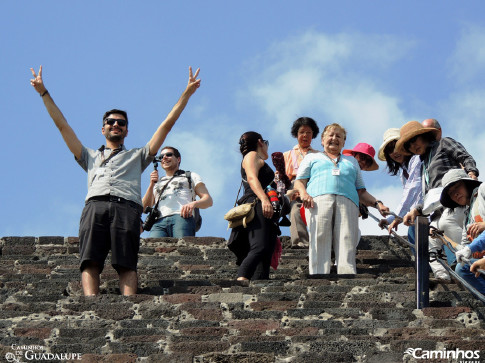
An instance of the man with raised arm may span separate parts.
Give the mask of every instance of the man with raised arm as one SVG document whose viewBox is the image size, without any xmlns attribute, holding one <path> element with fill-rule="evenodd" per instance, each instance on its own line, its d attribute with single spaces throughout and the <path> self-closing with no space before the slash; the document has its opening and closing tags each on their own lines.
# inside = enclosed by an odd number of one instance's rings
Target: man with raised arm
<svg viewBox="0 0 485 363">
<path fill-rule="evenodd" d="M 200 85 L 199 68 L 194 74 L 189 66 L 189 80 L 186 88 L 175 105 L 146 145 L 141 148 L 125 149 L 124 140 L 128 133 L 128 119 L 125 111 L 114 109 L 106 112 L 103 117 L 102 133 L 106 139 L 106 144 L 96 150 L 85 147 L 77 137 L 43 83 L 41 65 L 38 74 L 31 68 L 33 78 L 29 81 L 41 97 L 48 112 L 61 134 L 67 146 L 79 164 L 88 173 L 88 192 L 81 218 L 79 231 L 82 287 L 85 296 L 93 296 L 99 294 L 100 275 L 104 267 L 104 262 L 110 250 L 112 254 L 112 265 L 118 273 L 121 295 L 135 295 L 137 290 L 137 266 L 140 237 L 140 219 L 142 211 L 141 186 L 141 174 L 151 162 L 191 97 Z"/>
</svg>

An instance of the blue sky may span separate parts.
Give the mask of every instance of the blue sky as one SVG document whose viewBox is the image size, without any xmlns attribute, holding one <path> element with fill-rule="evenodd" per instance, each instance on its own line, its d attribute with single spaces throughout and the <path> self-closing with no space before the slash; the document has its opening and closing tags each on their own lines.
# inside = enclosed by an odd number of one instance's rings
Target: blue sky
<svg viewBox="0 0 485 363">
<path fill-rule="evenodd" d="M 402 126 L 406 121 L 436 118 L 443 124 L 443 134 L 464 143 L 484 173 L 485 65 L 485 4 L 481 1 L 272 1 L 244 2 L 222 1 L 89 1 L 0 2 L 1 81 L 0 85 L 1 131 L 1 157 L 0 236 L 77 236 L 79 220 L 87 190 L 86 174 L 75 162 L 36 93 L 30 85 L 30 68 L 43 64 L 44 81 L 51 94 L 84 145 L 95 149 L 105 142 L 101 132 L 101 117 L 106 110 L 117 107 L 129 111 L 130 127 L 126 147 L 139 147 L 145 144 L 176 101 L 186 85 L 189 66 L 201 68 L 202 84 L 165 142 L 178 147 L 182 154 L 182 168 L 200 173 L 214 199 L 214 206 L 202 212 L 204 222 L 199 236 L 229 236 L 223 216 L 232 205 L 240 182 L 238 140 L 243 131 L 256 130 L 270 141 L 270 152 L 289 150 L 295 143 L 290 134 L 291 123 L 301 115 L 315 118 L 321 128 L 335 121 L 348 130 L 347 149 L 359 142 L 368 142 L 378 149 L 386 128 Z M 399 180 L 386 174 L 383 163 L 379 162 L 380 170 L 363 174 L 368 190 L 394 210 L 400 200 L 401 188 Z M 371 219 L 361 222 L 362 234 L 381 233 Z M 148 184 L 150 168 L 142 175 L 142 195 Z M 321 148 L 317 137 L 312 146 Z"/>
</svg>

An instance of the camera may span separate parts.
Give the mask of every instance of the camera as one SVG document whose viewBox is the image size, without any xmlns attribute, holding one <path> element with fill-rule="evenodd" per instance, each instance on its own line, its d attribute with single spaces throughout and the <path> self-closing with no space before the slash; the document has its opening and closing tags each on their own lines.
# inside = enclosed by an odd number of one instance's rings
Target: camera
<svg viewBox="0 0 485 363">
<path fill-rule="evenodd" d="M 151 207 L 146 207 L 145 212 L 145 213 L 149 213 L 144 223 L 143 224 L 143 230 L 146 231 L 150 231 L 152 227 L 155 222 L 160 216 L 160 212 L 158 209 L 154 209 Z"/>
</svg>

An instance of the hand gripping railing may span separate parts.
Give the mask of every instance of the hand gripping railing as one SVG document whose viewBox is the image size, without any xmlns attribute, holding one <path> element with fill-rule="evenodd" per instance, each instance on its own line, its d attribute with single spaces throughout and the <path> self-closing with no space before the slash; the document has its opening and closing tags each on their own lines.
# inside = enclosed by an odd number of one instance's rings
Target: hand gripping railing
<svg viewBox="0 0 485 363">
<path fill-rule="evenodd" d="M 416 248 L 416 301 L 417 309 L 421 309 L 429 306 L 429 267 L 430 255 L 428 247 L 428 238 L 431 230 L 431 237 L 438 238 L 449 247 L 452 252 L 456 252 L 456 244 L 444 235 L 442 231 L 430 226 L 427 217 L 418 216 L 415 221 L 416 230 L 415 233 L 416 246 L 415 246 L 397 234 L 395 231 L 391 230 L 391 234 L 404 244 L 412 248 Z M 432 253 L 432 258 L 435 258 L 447 271 L 479 300 L 485 303 L 485 296 L 478 291 L 465 280 L 461 277 L 436 253 Z M 367 214 L 379 223 L 379 219 L 370 213 Z M 485 276 L 485 271 L 479 268 L 478 272 Z M 463 258 L 464 262 L 470 264 L 470 260 Z M 391 212 L 392 215 L 397 216 Z"/>
<path fill-rule="evenodd" d="M 440 258 L 440 256 L 434 256 L 439 263 L 457 280 L 467 289 L 478 299 L 483 303 L 485 303 L 485 296 L 482 294 L 453 270 L 447 263 Z M 443 232 L 431 226 L 432 233 L 431 234 L 433 238 L 439 238 L 442 242 L 448 246 L 453 253 L 457 252 L 456 251 L 457 244 L 446 237 Z M 465 264 L 470 264 L 470 259 L 462 258 Z M 478 268 L 478 272 L 485 276 L 485 270 L 479 269 Z"/>
<path fill-rule="evenodd" d="M 444 236 L 444 232 L 434 227 L 430 227 L 431 231 L 431 236 L 434 238 L 438 238 L 443 242 L 441 243 L 446 244 L 449 249 L 454 253 L 456 253 L 456 251 L 460 249 L 461 245 L 458 244 L 450 239 L 445 235 Z M 471 265 L 471 261 L 463 256 L 461 258 L 464 263 L 464 264 L 468 264 Z M 485 270 L 481 269 L 479 269 L 476 271 L 485 276 Z"/>
</svg>

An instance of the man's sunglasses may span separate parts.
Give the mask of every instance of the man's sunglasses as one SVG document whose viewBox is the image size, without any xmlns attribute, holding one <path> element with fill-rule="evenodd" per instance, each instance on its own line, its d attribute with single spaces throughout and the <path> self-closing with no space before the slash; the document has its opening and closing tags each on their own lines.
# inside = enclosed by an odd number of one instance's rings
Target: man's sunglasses
<svg viewBox="0 0 485 363">
<path fill-rule="evenodd" d="M 123 119 L 106 118 L 105 120 L 105 124 L 112 126 L 113 126 L 116 122 L 119 126 L 124 127 L 127 125 L 127 121 Z"/>
<path fill-rule="evenodd" d="M 164 158 L 165 157 L 170 157 L 174 156 L 174 153 L 172 152 L 168 152 L 166 153 L 160 154 L 160 160 Z"/>
</svg>

